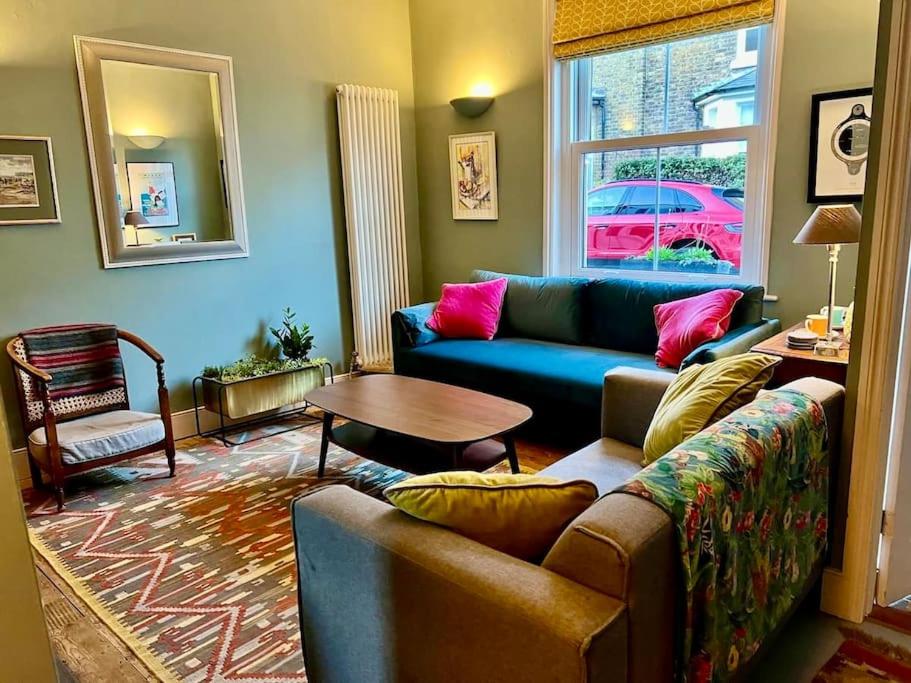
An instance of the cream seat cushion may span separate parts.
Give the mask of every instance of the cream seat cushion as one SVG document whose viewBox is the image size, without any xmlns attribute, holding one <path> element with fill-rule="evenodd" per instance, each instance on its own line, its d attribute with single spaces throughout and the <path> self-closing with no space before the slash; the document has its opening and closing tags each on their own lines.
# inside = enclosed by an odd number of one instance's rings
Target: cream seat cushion
<svg viewBox="0 0 911 683">
<path fill-rule="evenodd" d="M 126 410 L 118 410 L 84 417 L 57 424 L 57 433 L 63 464 L 75 464 L 91 461 L 139 449 L 162 441 L 165 436 L 164 424 L 158 414 Z M 32 454 L 39 459 L 48 460 L 47 440 L 44 428 L 38 428 L 29 435 L 29 443 Z"/>
</svg>

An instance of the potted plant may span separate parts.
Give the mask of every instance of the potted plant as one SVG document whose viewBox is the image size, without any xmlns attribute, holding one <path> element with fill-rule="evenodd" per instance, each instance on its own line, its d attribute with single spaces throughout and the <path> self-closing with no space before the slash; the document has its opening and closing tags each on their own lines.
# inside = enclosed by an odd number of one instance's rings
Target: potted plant
<svg viewBox="0 0 911 683">
<path fill-rule="evenodd" d="M 674 249 L 670 247 L 660 247 L 658 253 L 659 270 L 664 271 L 691 273 L 729 274 L 734 270 L 734 265 L 730 261 L 718 259 L 709 248 L 695 246 L 678 249 Z M 654 260 L 654 249 L 649 249 L 646 253 L 640 256 L 628 257 L 619 262 L 619 268 L 637 270 L 650 269 Z"/>
<path fill-rule="evenodd" d="M 331 366 L 325 358 L 310 359 L 309 354 L 313 347 L 313 338 L 308 324 L 295 324 L 295 313 L 289 308 L 285 310 L 281 327 L 269 329 L 280 346 L 280 356 L 269 358 L 247 357 L 225 366 L 206 366 L 197 381 L 201 381 L 203 403 L 207 410 L 219 414 L 223 419 L 240 420 L 285 407 L 303 403 L 307 392 L 325 384 L 325 368 L 331 373 Z"/>
</svg>

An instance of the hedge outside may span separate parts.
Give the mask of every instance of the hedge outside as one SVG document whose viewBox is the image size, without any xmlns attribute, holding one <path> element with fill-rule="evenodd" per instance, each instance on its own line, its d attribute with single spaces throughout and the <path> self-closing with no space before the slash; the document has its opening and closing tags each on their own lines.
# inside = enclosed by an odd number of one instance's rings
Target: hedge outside
<svg viewBox="0 0 911 683">
<path fill-rule="evenodd" d="M 730 188 L 737 188 L 742 190 L 745 186 L 746 162 L 746 153 L 742 153 L 722 158 L 682 156 L 663 157 L 661 162 L 662 180 L 676 180 L 689 181 Z M 653 158 L 641 158 L 621 161 L 614 167 L 614 179 L 618 181 L 636 179 L 654 179 L 657 175 L 657 160 Z"/>
</svg>

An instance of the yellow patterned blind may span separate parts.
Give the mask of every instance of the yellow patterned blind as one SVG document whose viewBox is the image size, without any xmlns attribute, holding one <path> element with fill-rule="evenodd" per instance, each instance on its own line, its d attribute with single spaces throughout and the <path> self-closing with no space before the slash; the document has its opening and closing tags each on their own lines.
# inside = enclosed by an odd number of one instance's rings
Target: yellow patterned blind
<svg viewBox="0 0 911 683">
<path fill-rule="evenodd" d="M 775 0 L 556 0 L 556 9 L 553 38 L 555 58 L 568 59 L 599 53 L 634 48 L 650 44 L 697 36 L 719 31 L 754 26 L 771 21 L 774 13 Z"/>
</svg>

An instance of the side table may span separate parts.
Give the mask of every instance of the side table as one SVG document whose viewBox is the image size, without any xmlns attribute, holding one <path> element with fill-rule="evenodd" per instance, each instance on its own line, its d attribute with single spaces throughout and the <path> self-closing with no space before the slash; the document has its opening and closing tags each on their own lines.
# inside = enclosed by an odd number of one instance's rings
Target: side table
<svg viewBox="0 0 911 683">
<path fill-rule="evenodd" d="M 787 336 L 789 332 L 803 328 L 803 324 L 798 324 L 753 346 L 750 351 L 782 357 L 782 361 L 776 368 L 768 387 L 774 388 L 803 377 L 814 376 L 845 385 L 850 351 L 849 344 L 845 342 L 837 357 L 816 355 L 812 350 L 791 349 L 787 344 Z"/>
</svg>

